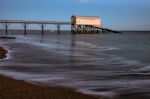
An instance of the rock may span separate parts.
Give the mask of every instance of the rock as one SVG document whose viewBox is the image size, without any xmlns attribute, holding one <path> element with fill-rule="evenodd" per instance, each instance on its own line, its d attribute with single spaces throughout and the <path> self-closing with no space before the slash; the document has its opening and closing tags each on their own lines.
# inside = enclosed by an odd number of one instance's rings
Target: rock
<svg viewBox="0 0 150 99">
<path fill-rule="evenodd" d="M 5 58 L 7 53 L 7 49 L 6 51 L 3 47 L 0 47 L 0 59 Z"/>
</svg>

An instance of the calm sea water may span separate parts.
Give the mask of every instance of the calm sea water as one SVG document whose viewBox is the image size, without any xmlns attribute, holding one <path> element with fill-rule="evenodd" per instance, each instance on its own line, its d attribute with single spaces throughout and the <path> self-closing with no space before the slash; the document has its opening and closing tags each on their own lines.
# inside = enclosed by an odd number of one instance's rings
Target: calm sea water
<svg viewBox="0 0 150 99">
<path fill-rule="evenodd" d="M 150 99 L 150 32 L 125 32 L 121 34 L 85 34 L 73 35 L 65 33 L 59 35 L 54 33 L 46 33 L 45 35 L 37 34 L 29 34 L 25 36 L 21 34 L 19 35 L 14 35 L 18 38 L 15 40 L 0 40 L 0 44 L 9 50 L 8 58 L 0 60 L 0 73 L 9 76 L 27 81 L 33 81 L 45 83 L 51 85 L 57 85 L 71 87 L 77 89 L 77 90 L 88 94 L 109 96 L 110 97 L 118 96 L 123 97 L 127 96 L 129 99 L 133 99 L 133 96 L 137 96 L 137 99 Z"/>
</svg>

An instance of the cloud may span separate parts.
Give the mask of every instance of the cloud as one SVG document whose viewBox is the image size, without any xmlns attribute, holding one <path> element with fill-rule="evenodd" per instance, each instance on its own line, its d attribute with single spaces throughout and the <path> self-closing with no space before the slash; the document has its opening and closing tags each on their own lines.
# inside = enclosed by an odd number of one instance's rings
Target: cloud
<svg viewBox="0 0 150 99">
<path fill-rule="evenodd" d="M 83 4 L 87 3 L 91 0 L 79 0 L 80 3 Z"/>
</svg>

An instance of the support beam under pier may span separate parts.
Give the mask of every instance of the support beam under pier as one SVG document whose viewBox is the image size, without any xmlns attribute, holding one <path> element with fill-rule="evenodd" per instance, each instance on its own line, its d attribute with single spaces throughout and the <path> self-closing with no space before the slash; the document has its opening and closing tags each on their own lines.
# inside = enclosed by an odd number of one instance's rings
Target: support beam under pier
<svg viewBox="0 0 150 99">
<path fill-rule="evenodd" d="M 60 24 L 58 24 L 57 27 L 57 34 L 60 34 Z"/>
<path fill-rule="evenodd" d="M 46 25 L 47 24 L 40 24 L 41 30 L 42 35 L 44 35 L 44 29 Z"/>
<path fill-rule="evenodd" d="M 27 27 L 30 25 L 26 23 L 23 23 L 22 25 L 24 29 L 24 35 L 27 35 Z"/>
<path fill-rule="evenodd" d="M 3 23 L 3 24 L 5 28 L 5 33 L 7 36 L 8 32 L 8 27 L 9 23 L 5 22 L 7 23 Z"/>
</svg>

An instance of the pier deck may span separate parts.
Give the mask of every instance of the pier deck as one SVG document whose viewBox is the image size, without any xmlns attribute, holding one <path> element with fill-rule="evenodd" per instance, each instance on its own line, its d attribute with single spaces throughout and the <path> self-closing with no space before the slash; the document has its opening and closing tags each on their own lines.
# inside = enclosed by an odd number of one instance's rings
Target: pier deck
<svg viewBox="0 0 150 99">
<path fill-rule="evenodd" d="M 60 33 L 60 26 L 63 25 L 70 25 L 71 23 L 70 22 L 66 22 L 52 21 L 35 21 L 21 20 L 0 20 L 0 23 L 3 24 L 4 28 L 5 26 L 5 33 L 7 36 L 8 32 L 8 28 L 10 24 L 21 24 L 23 26 L 24 30 L 24 32 L 25 36 L 27 33 L 27 27 L 31 24 L 38 24 L 41 28 L 41 33 L 44 34 L 44 29 L 46 25 L 51 24 L 52 24 L 57 26 L 57 33 Z"/>
<path fill-rule="evenodd" d="M 57 28 L 57 33 L 60 34 L 60 29 L 62 25 L 70 25 L 72 30 L 70 31 L 74 34 L 81 34 L 85 33 L 86 34 L 93 33 L 91 34 L 96 33 L 119 33 L 118 31 L 114 31 L 109 29 L 100 27 L 96 27 L 92 25 L 81 25 L 73 26 L 75 25 L 71 23 L 73 22 L 68 22 L 52 21 L 36 21 L 20 20 L 0 20 L 0 24 L 2 24 L 5 28 L 5 33 L 7 36 L 8 32 L 8 28 L 10 24 L 19 24 L 23 26 L 24 31 L 24 35 L 28 34 L 27 33 L 27 29 L 30 24 L 38 24 L 41 28 L 41 33 L 44 34 L 45 26 L 49 24 L 52 24 L 56 26 Z"/>
</svg>

